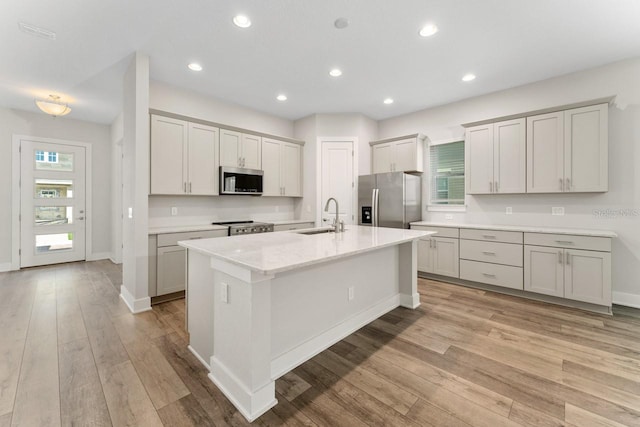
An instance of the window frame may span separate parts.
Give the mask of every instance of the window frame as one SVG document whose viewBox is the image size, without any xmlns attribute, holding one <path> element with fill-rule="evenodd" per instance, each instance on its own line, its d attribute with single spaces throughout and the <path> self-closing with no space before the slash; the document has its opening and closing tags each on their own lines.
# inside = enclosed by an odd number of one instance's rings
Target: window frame
<svg viewBox="0 0 640 427">
<path fill-rule="evenodd" d="M 427 211 L 436 212 L 466 212 L 467 207 L 466 188 L 466 177 L 462 176 L 465 183 L 464 200 L 462 204 L 451 205 L 435 204 L 432 203 L 432 185 L 433 175 L 431 169 L 431 147 L 433 146 L 444 145 L 459 142 L 465 142 L 464 136 L 460 137 L 440 140 L 430 141 L 427 146 L 427 158 L 428 172 L 427 183 L 428 187 L 427 194 Z M 465 176 L 466 174 L 466 163 L 465 165 Z M 466 144 L 465 149 L 466 151 Z"/>
</svg>

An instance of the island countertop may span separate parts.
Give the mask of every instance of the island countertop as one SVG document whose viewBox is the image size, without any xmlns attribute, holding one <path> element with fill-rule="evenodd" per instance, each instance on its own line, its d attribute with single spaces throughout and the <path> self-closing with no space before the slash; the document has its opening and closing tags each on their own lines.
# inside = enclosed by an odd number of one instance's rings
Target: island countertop
<svg viewBox="0 0 640 427">
<path fill-rule="evenodd" d="M 305 235 L 294 232 L 263 233 L 230 237 L 183 241 L 177 242 L 180 246 L 266 275 L 270 275 L 357 254 L 412 241 L 436 233 L 416 230 L 348 225 L 343 233 L 326 233 L 311 235 Z"/>
</svg>

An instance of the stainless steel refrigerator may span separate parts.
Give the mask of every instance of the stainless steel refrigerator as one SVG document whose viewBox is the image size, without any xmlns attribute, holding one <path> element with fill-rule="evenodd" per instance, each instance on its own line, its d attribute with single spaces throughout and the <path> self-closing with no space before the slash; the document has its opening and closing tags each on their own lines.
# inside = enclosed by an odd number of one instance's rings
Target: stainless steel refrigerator
<svg viewBox="0 0 640 427">
<path fill-rule="evenodd" d="M 359 176 L 358 187 L 358 225 L 400 228 L 409 228 L 410 222 L 420 221 L 422 213 L 421 208 L 422 201 L 421 176 L 413 175 L 402 172 L 385 173 Z"/>
</svg>

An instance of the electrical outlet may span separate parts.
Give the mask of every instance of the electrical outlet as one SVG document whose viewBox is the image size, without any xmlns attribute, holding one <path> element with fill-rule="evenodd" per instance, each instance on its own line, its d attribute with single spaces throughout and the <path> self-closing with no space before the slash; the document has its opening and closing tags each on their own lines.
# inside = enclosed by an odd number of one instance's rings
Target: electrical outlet
<svg viewBox="0 0 640 427">
<path fill-rule="evenodd" d="M 130 207 L 128 209 L 128 218 L 131 219 L 133 218 L 133 209 L 134 208 Z"/>
<path fill-rule="evenodd" d="M 445 214 L 445 219 L 450 220 L 454 219 L 453 218 L 453 215 L 451 214 Z"/>
<path fill-rule="evenodd" d="M 223 303 L 228 303 L 228 284 L 223 282 L 221 284 L 221 299 Z"/>
<path fill-rule="evenodd" d="M 552 207 L 552 215 L 555 215 L 562 216 L 565 214 L 564 207 Z"/>
<path fill-rule="evenodd" d="M 177 207 L 171 207 L 171 216 L 176 216 L 178 213 L 178 211 Z"/>
<path fill-rule="evenodd" d="M 505 213 L 506 215 L 510 215 L 514 212 L 512 212 L 512 207 L 506 207 Z"/>
<path fill-rule="evenodd" d="M 353 286 L 348 288 L 348 300 L 350 301 L 354 299 L 354 288 Z"/>
</svg>

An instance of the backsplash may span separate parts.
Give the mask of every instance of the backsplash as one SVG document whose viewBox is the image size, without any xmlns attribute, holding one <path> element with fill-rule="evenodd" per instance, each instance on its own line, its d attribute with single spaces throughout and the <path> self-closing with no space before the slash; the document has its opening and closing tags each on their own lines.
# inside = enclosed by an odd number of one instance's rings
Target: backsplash
<svg viewBox="0 0 640 427">
<path fill-rule="evenodd" d="M 190 196 L 149 196 L 149 227 L 154 227 L 209 224 L 213 221 L 238 220 L 250 220 L 273 221 L 294 219 L 294 208 L 296 199 L 279 197 L 231 196 L 204 197 Z M 177 215 L 171 216 L 172 207 L 177 208 Z"/>
</svg>

